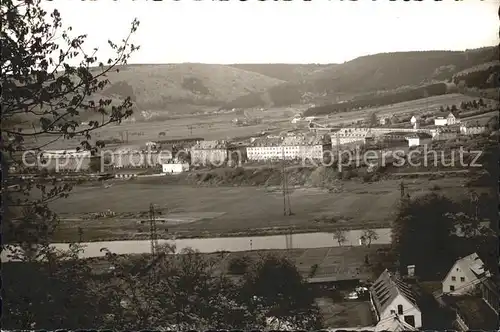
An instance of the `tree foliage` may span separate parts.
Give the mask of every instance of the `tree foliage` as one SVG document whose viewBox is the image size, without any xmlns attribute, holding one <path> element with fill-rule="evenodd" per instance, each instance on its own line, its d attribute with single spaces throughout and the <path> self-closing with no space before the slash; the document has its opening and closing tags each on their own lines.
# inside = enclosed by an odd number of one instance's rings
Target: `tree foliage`
<svg viewBox="0 0 500 332">
<path fill-rule="evenodd" d="M 372 242 L 372 241 L 376 240 L 379 238 L 377 233 L 372 229 L 364 229 L 362 233 L 361 238 L 363 242 L 367 242 L 367 245 L 369 248 Z"/>
<path fill-rule="evenodd" d="M 277 329 L 284 328 L 283 324 L 294 328 L 305 329 L 318 328 L 321 323 L 319 310 L 315 304 L 313 293 L 308 286 L 299 273 L 297 269 L 288 259 L 271 255 L 265 256 L 252 267 L 245 276 L 241 291 L 242 301 L 248 307 L 250 312 L 257 316 L 262 315 L 266 318 L 275 320 L 278 324 Z"/>
<path fill-rule="evenodd" d="M 411 199 L 407 198 L 403 198 L 399 205 L 397 214 L 393 223 L 392 234 L 392 246 L 393 252 L 398 261 L 400 269 L 404 271 L 408 265 L 416 265 L 416 273 L 422 276 L 431 275 L 435 275 L 442 265 L 448 256 L 447 247 L 451 234 L 454 229 L 454 224 L 452 219 L 448 217 L 448 213 L 456 211 L 456 207 L 451 200 L 434 192 Z"/>
<path fill-rule="evenodd" d="M 333 233 L 333 239 L 337 241 L 339 246 L 341 246 L 347 241 L 346 234 L 347 234 L 346 230 L 342 229 L 336 229 Z"/>
<path fill-rule="evenodd" d="M 73 35 L 71 27 L 63 27 L 61 15 L 56 9 L 51 14 L 43 10 L 40 0 L 6 0 L 1 2 L 2 27 L 1 34 L 2 48 L 0 61 L 2 72 L 2 142 L 0 146 L 2 157 L 8 156 L 10 160 L 9 167 L 14 165 L 19 173 L 27 172 L 27 167 L 21 158 L 25 151 L 39 151 L 60 139 L 80 139 L 80 148 L 93 151 L 102 146 L 91 141 L 92 131 L 130 116 L 132 112 L 132 104 L 129 98 L 118 104 L 109 99 L 101 98 L 100 92 L 109 84 L 107 74 L 127 62 L 130 56 L 138 47 L 128 41 L 139 25 L 138 20 L 133 21 L 129 32 L 121 44 L 108 41 L 109 45 L 115 56 L 102 62 L 97 59 L 97 48 L 88 48 L 85 35 Z M 4 233 L 4 243 L 27 245 L 46 245 L 57 223 L 57 216 L 47 206 L 53 200 L 66 197 L 71 188 L 70 184 L 44 183 L 34 183 L 17 178 L 8 177 L 4 183 L 16 182 L 21 188 L 20 192 L 4 195 L 4 205 L 8 205 L 11 215 L 3 221 L 9 232 Z M 85 128 L 80 127 L 81 116 L 99 119 L 89 121 Z"/>
</svg>

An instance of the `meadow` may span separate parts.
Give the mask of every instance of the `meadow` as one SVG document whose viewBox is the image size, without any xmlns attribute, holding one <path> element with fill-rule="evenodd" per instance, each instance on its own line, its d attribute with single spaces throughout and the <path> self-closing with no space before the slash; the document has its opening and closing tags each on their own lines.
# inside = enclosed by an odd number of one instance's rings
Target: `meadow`
<svg viewBox="0 0 500 332">
<path fill-rule="evenodd" d="M 85 241 L 125 239 L 147 239 L 149 235 L 149 223 L 140 221 L 147 221 L 149 205 L 154 203 L 158 213 L 158 217 L 168 219 L 165 224 L 158 223 L 158 236 L 195 237 L 205 237 L 284 234 L 291 228 L 296 232 L 329 231 L 340 227 L 352 229 L 371 227 L 388 227 L 393 217 L 395 205 L 400 195 L 399 180 L 386 180 L 368 184 L 357 181 L 344 181 L 340 192 L 331 192 L 318 188 L 307 188 L 291 189 L 290 198 L 292 215 L 284 216 L 282 191 L 261 187 L 234 187 L 230 186 L 210 187 L 202 187 L 182 185 L 166 185 L 157 183 L 156 178 L 148 181 L 133 180 L 115 184 L 108 188 L 87 185 L 75 187 L 68 198 L 55 201 L 51 206 L 60 216 L 62 220 L 55 240 L 62 242 L 78 239 L 77 227 L 85 229 Z M 444 178 L 431 181 L 427 179 L 417 179 L 405 180 L 408 192 L 413 196 L 428 193 L 433 185 L 438 185 L 442 192 L 455 198 L 467 197 L 467 189 L 460 184 L 466 179 L 452 178 Z M 82 220 L 85 213 L 103 212 L 109 209 L 116 213 L 116 217 Z"/>
</svg>

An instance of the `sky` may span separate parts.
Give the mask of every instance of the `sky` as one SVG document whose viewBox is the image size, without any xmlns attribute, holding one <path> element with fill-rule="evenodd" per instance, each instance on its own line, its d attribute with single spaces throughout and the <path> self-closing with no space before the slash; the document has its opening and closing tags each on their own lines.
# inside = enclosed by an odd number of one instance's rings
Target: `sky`
<svg viewBox="0 0 500 332">
<path fill-rule="evenodd" d="M 61 14 L 64 26 L 72 26 L 74 33 L 88 35 L 86 46 L 91 50 L 95 47 L 99 48 L 98 58 L 107 58 L 111 54 L 106 40 L 119 41 L 125 37 L 133 19 L 138 18 L 141 26 L 131 39 L 134 44 L 140 45 L 141 49 L 133 54 L 128 63 L 175 63 L 192 62 L 225 64 L 236 63 L 341 63 L 360 56 L 385 52 L 429 50 L 462 50 L 498 44 L 499 19 L 498 12 L 499 0 L 466 0 L 462 1 L 444 0 L 440 2 L 429 0 L 418 1 L 361 0 L 357 1 L 325 0 L 314 0 L 307 2 L 299 0 L 286 1 L 230 0 L 225 2 L 206 0 L 155 1 L 147 0 L 106 0 L 93 1 L 59 0 L 43 2 L 46 10 L 58 9 Z"/>
</svg>

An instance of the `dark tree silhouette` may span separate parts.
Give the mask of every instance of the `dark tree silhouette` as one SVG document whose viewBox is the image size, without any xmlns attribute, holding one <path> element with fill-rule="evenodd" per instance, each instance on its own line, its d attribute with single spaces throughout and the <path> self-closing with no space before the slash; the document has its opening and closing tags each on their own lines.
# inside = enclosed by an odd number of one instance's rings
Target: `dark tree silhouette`
<svg viewBox="0 0 500 332">
<path fill-rule="evenodd" d="M 435 275 L 439 270 L 448 254 L 446 247 L 453 229 L 453 220 L 446 215 L 450 212 L 455 212 L 455 206 L 450 200 L 443 196 L 433 193 L 411 199 L 403 198 L 400 203 L 397 216 L 393 223 L 392 236 L 392 247 L 394 255 L 398 258 L 399 268 L 404 271 L 407 265 L 416 265 L 416 272 L 421 276 Z"/>
<path fill-rule="evenodd" d="M 279 322 L 286 324 L 290 324 L 292 328 L 307 329 L 319 328 L 321 323 L 319 311 L 314 302 L 314 296 L 307 284 L 302 278 L 297 269 L 290 261 L 285 258 L 272 255 L 266 255 L 250 269 L 245 277 L 244 283 L 241 294 L 244 302 L 246 302 L 251 312 L 257 311 L 263 313 L 265 317 L 274 318 Z M 278 323 L 277 329 L 282 329 L 286 327 Z"/>
</svg>

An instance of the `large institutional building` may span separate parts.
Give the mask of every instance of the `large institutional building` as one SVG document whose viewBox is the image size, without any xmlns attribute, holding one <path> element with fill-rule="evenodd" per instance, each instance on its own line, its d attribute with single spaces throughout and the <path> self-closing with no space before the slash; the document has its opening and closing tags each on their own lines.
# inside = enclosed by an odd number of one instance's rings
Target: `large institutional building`
<svg viewBox="0 0 500 332">
<path fill-rule="evenodd" d="M 274 160 L 285 159 L 289 160 L 296 159 L 322 159 L 325 151 L 331 149 L 331 138 L 327 135 L 318 136 L 314 135 L 298 135 L 296 136 L 267 136 L 269 137 L 255 139 L 246 150 L 248 160 Z"/>
</svg>

